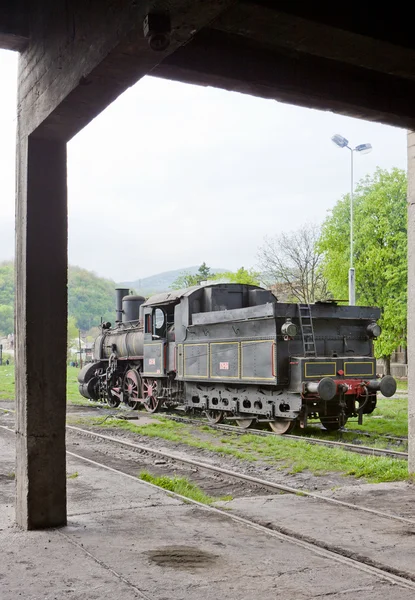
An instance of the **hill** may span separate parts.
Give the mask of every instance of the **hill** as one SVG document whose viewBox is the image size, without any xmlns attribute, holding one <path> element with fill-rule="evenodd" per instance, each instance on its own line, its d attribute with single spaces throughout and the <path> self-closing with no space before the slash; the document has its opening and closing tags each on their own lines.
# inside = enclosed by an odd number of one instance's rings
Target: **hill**
<svg viewBox="0 0 415 600">
<path fill-rule="evenodd" d="M 139 294 L 146 296 L 157 293 L 169 290 L 173 282 L 184 272 L 188 272 L 193 275 L 197 273 L 200 265 L 164 272 L 151 276 L 133 281 L 125 282 L 119 284 L 120 286 L 124 286 L 135 290 Z M 212 273 L 222 273 L 230 270 L 228 269 L 218 268 L 212 267 L 211 269 Z"/>
<path fill-rule="evenodd" d="M 88 330 L 92 327 L 100 324 L 102 318 L 114 322 L 115 312 L 115 282 L 99 277 L 93 273 L 78 267 L 70 266 L 68 270 L 68 315 L 75 318 L 77 327 L 83 330 Z M 0 266 L 0 337 L 13 332 L 14 326 L 14 266 L 12 262 L 2 262 Z"/>
<path fill-rule="evenodd" d="M 114 322 L 115 316 L 115 288 L 119 286 L 127 287 L 143 295 L 148 296 L 155 293 L 169 290 L 171 283 L 185 271 L 195 274 L 198 270 L 198 266 L 177 270 L 169 271 L 131 282 L 117 284 L 111 280 L 100 277 L 94 273 L 76 266 L 69 266 L 68 273 L 68 317 L 75 317 L 76 327 L 86 331 L 100 324 L 101 320 Z M 0 337 L 13 332 L 14 326 L 14 266 L 12 262 L 2 262 L 0 266 Z M 212 268 L 212 272 L 225 272 L 225 269 Z"/>
</svg>

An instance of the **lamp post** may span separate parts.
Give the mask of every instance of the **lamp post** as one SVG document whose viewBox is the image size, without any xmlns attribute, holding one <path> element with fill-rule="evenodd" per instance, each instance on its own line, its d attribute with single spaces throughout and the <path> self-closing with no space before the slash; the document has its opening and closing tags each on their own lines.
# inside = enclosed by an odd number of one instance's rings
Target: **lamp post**
<svg viewBox="0 0 415 600">
<path fill-rule="evenodd" d="M 353 191 L 354 187 L 353 164 L 354 153 L 357 152 L 361 154 L 369 153 L 372 149 L 372 147 L 370 143 L 361 144 L 352 149 L 349 145 L 349 141 L 339 134 L 334 134 L 331 139 L 336 146 L 349 149 L 351 153 L 351 179 L 350 202 L 350 264 L 348 286 L 349 284 L 349 305 L 354 306 L 355 304 L 355 270 L 353 266 Z"/>
</svg>

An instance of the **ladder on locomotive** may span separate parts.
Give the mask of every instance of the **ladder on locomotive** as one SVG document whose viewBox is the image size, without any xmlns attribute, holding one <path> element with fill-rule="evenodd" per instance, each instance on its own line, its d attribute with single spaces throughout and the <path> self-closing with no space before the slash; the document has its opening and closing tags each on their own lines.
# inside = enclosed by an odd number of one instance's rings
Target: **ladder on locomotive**
<svg viewBox="0 0 415 600">
<path fill-rule="evenodd" d="M 311 309 L 309 304 L 298 304 L 299 319 L 300 325 L 303 344 L 303 348 L 304 356 L 315 357 L 317 356 L 314 332 L 313 323 L 311 313 Z"/>
</svg>

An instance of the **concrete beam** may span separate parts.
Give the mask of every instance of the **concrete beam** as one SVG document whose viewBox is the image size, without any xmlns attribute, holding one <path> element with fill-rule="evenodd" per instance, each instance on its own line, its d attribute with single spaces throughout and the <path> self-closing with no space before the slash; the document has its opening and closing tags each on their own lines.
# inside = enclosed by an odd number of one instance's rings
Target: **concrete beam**
<svg viewBox="0 0 415 600">
<path fill-rule="evenodd" d="M 212 26 L 215 29 L 230 34 L 235 34 L 256 42 L 260 46 L 278 49 L 278 47 L 325 58 L 399 77 L 415 80 L 415 49 L 401 46 L 376 39 L 369 36 L 345 30 L 282 12 L 277 9 L 278 3 L 273 3 L 273 8 L 242 2 L 219 17 Z"/>
<path fill-rule="evenodd" d="M 415 396 L 412 391 L 415 390 L 415 278 L 415 132 L 408 132 L 408 239 L 408 388 L 409 392 L 408 397 L 408 449 L 409 455 L 408 468 L 410 473 L 415 473 Z"/>
<path fill-rule="evenodd" d="M 230 90 L 316 109 L 329 110 L 349 116 L 357 117 L 415 130 L 415 107 L 411 99 L 415 96 L 415 82 L 410 81 L 322 58 L 293 52 L 276 52 L 253 44 L 237 35 L 233 36 L 211 29 L 204 29 L 191 42 L 174 53 L 153 70 L 153 75 L 200 85 L 219 87 Z"/>
<path fill-rule="evenodd" d="M 29 28 L 28 24 L 29 18 L 29 12 L 26 0 L 3 0 L 0 4 L 0 49 L 18 51 L 22 51 L 28 43 L 29 35 Z"/>
<path fill-rule="evenodd" d="M 173 0 L 168 3 L 168 11 L 171 21 L 170 45 L 164 51 L 154 51 L 150 47 L 143 30 L 144 20 L 149 10 L 148 3 L 129 0 L 67 3 L 60 0 L 63 5 L 61 10 L 55 10 L 56 0 L 47 0 L 48 8 L 33 17 L 30 45 L 21 57 L 18 112 L 29 114 L 31 118 L 24 121 L 25 134 L 29 135 L 37 129 L 36 136 L 69 140 L 130 86 L 147 74 L 161 61 L 191 39 L 197 31 L 214 21 L 222 12 L 234 4 L 237 0 Z M 151 3 L 151 11 L 163 10 L 166 6 L 165 0 L 156 0 Z"/>
<path fill-rule="evenodd" d="M 317 2 L 294 2 L 290 0 L 240 0 L 242 1 L 258 5 L 264 8 L 271 8 L 276 11 L 297 16 L 314 22 L 327 25 L 335 29 L 358 34 L 370 38 L 409 48 L 415 48 L 412 23 L 412 10 L 410 5 L 403 2 L 397 2 L 394 6 L 394 10 L 390 10 L 390 5 L 379 3 L 375 17 L 372 4 L 366 3 L 333 4 L 330 0 L 321 0 Z"/>
<path fill-rule="evenodd" d="M 16 244 L 16 428 L 17 441 L 16 472 L 17 496 L 16 515 L 17 523 L 26 529 L 33 529 L 66 524 L 66 464 L 65 441 L 66 389 L 67 277 L 67 198 L 66 175 L 66 143 L 24 136 L 19 138 L 17 168 Z"/>
</svg>

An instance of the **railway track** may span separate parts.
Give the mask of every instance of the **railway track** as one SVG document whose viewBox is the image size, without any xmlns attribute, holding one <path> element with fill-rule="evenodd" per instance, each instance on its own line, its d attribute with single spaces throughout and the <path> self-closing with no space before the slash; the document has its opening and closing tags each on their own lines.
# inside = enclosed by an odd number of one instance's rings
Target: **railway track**
<svg viewBox="0 0 415 600">
<path fill-rule="evenodd" d="M 212 464 L 188 458 L 172 453 L 153 448 L 147 445 L 129 441 L 115 437 L 74 426 L 66 425 L 67 430 L 81 436 L 93 439 L 106 441 L 124 448 L 135 451 L 144 452 L 165 459 L 175 462 L 180 462 L 197 468 L 202 469 L 251 483 L 259 487 L 276 492 L 281 492 L 308 497 L 347 508 L 385 517 L 406 523 L 411 525 L 415 525 L 415 520 L 401 517 L 366 507 L 360 506 L 333 498 L 327 497 L 317 493 L 304 491 L 293 487 L 269 481 L 213 465 Z M 275 435 L 270 432 L 266 432 L 258 430 L 260 434 L 271 435 Z M 233 433 L 235 428 L 229 426 L 230 429 Z M 0 426 L 1 428 L 11 429 L 5 426 Z M 299 436 L 296 436 L 300 439 L 305 439 Z M 182 419 L 187 422 L 187 418 Z"/>
<path fill-rule="evenodd" d="M 292 434 L 285 434 L 283 438 L 304 441 L 312 444 L 316 444 L 331 447 L 335 447 L 346 450 L 355 452 L 361 454 L 373 456 L 382 456 L 407 460 L 408 458 L 408 453 L 394 450 L 374 448 L 373 447 L 322 439 L 318 438 L 294 435 Z M 227 432 L 239 435 L 251 434 L 266 437 L 270 436 L 275 437 L 274 433 L 258 429 L 248 428 L 250 429 L 243 429 L 230 425 L 209 423 L 208 420 L 194 419 L 186 417 L 182 417 L 177 415 L 163 415 L 164 417 L 178 422 L 187 423 L 204 426 L 208 425 L 215 430 Z"/>
<path fill-rule="evenodd" d="M 105 441 L 115 444 L 128 449 L 147 453 L 173 461 L 180 462 L 198 468 L 203 469 L 227 476 L 236 479 L 246 481 L 255 485 L 275 492 L 282 492 L 309 497 L 333 504 L 389 518 L 410 524 L 415 526 L 415 520 L 401 517 L 373 509 L 356 505 L 322 495 L 317 493 L 304 491 L 293 487 L 269 481 L 232 470 L 222 468 L 212 464 L 177 455 L 173 453 L 164 451 L 150 447 L 146 444 L 141 444 L 114 437 L 88 430 L 78 427 L 67 425 L 67 430 L 82 436 Z"/>
<path fill-rule="evenodd" d="M 408 460 L 408 453 L 395 450 L 375 448 L 373 447 L 311 437 L 301 436 L 290 434 L 286 434 L 284 438 L 302 441 L 312 444 L 320 445 L 328 447 L 333 447 L 353 452 L 364 455 L 394 458 L 404 460 Z M 266 437 L 270 436 L 275 438 L 275 433 L 268 431 L 253 428 L 245 429 L 230 425 L 222 424 L 214 424 L 202 419 L 195 419 L 178 415 L 162 414 L 163 417 L 173 421 L 200 426 L 204 426 L 208 425 L 212 429 L 238 435 L 244 435 L 248 434 Z M 0 407 L 1 411 L 14 413 L 14 409 L 5 409 Z M 133 413 L 130 418 L 133 420 L 136 413 Z M 116 419 L 116 415 L 107 415 L 112 416 Z"/>
<path fill-rule="evenodd" d="M 208 506 L 173 492 L 169 491 L 168 494 L 186 502 L 197 506 L 207 512 L 220 514 L 221 516 L 290 544 L 294 544 L 308 550 L 317 555 L 355 569 L 402 588 L 415 590 L 415 577 L 412 573 L 404 572 L 388 565 L 380 564 L 365 556 L 353 554 L 346 550 L 337 546 L 331 546 L 320 540 L 308 538 L 294 532 L 288 532 L 274 524 L 260 524 L 251 519 L 237 515 L 217 507 Z M 221 468 L 176 456 L 140 445 L 75 427 L 67 426 L 68 430 L 80 435 L 84 435 L 123 445 L 130 449 L 134 448 L 191 464 L 203 468 L 217 471 L 233 477 L 241 477 L 252 482 L 259 483 L 290 493 L 299 493 L 295 489 L 268 482 Z M 340 505 L 355 510 L 368 512 L 378 516 L 414 525 L 415 521 L 367 508 L 362 507 L 311 493 L 304 493 L 304 495 Z M 142 485 L 149 486 L 160 490 L 160 488 L 150 483 L 143 481 L 121 469 L 116 469 L 98 461 L 86 457 L 81 454 L 67 451 L 68 455 L 84 462 L 131 479 Z M 14 433 L 12 428 L 2 425 L 1 429 Z"/>
</svg>

